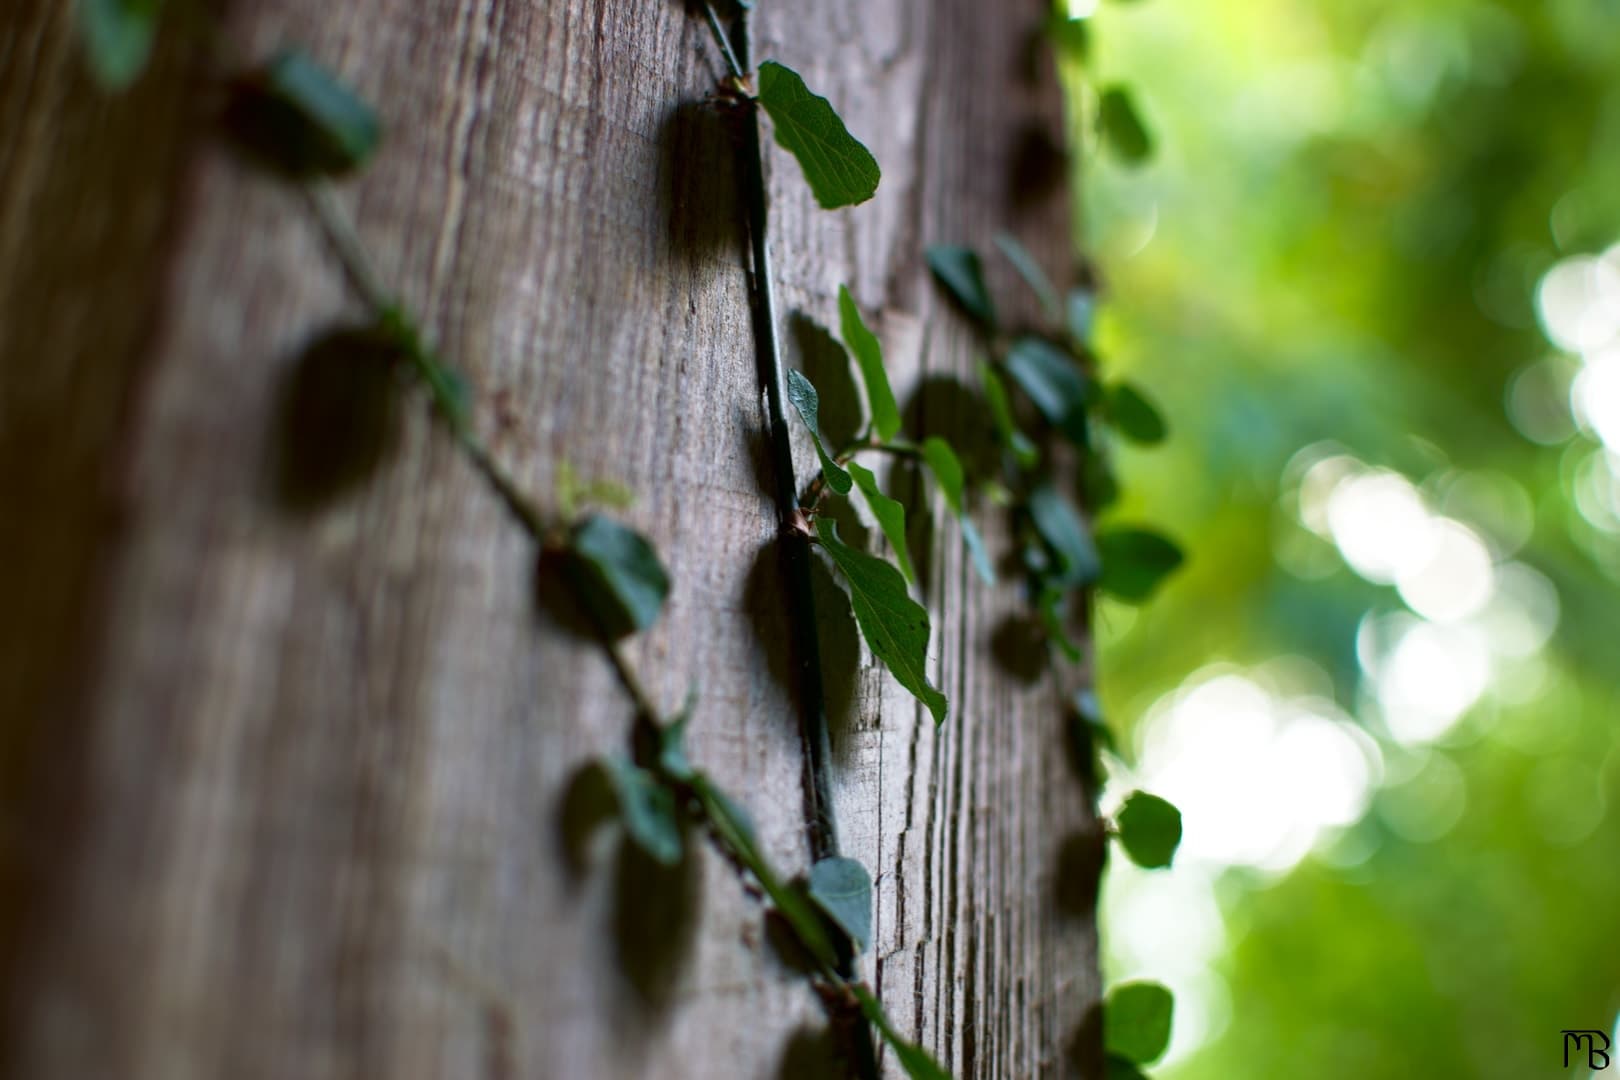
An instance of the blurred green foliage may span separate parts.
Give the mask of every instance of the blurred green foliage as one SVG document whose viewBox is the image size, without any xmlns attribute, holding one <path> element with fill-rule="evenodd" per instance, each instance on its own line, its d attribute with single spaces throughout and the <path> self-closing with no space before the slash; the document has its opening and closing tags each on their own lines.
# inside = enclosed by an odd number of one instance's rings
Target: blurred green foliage
<svg viewBox="0 0 1620 1080">
<path fill-rule="evenodd" d="M 1558 261 L 1620 241 L 1620 6 L 1603 0 L 1319 0 L 1264 0 L 1218 5 L 1155 1 L 1104 7 L 1091 18 L 1083 80 L 1075 78 L 1075 136 L 1095 150 L 1095 87 L 1126 81 L 1157 144 L 1153 162 L 1130 169 L 1090 152 L 1082 164 L 1083 248 L 1100 262 L 1106 285 L 1096 341 L 1109 378 L 1126 376 L 1152 393 L 1169 421 L 1169 441 L 1150 451 L 1119 447 L 1122 497 L 1106 521 L 1150 521 L 1184 542 L 1188 562 L 1142 609 L 1100 603 L 1101 699 L 1115 726 L 1128 731 L 1196 671 L 1219 661 L 1245 668 L 1283 656 L 1307 658 L 1335 701 L 1376 739 L 1384 777 L 1360 822 L 1322 835 L 1312 853 L 1282 873 L 1232 867 L 1212 876 L 1226 937 L 1213 963 L 1226 1000 L 1204 1003 L 1204 1037 L 1175 1050 L 1156 1074 L 1183 1080 L 1240 1077 L 1526 1077 L 1560 1070 L 1562 1028 L 1611 1028 L 1620 1000 L 1620 821 L 1614 732 L 1620 695 L 1615 536 L 1596 528 L 1577 506 L 1570 476 L 1600 445 L 1588 432 L 1534 442 L 1514 423 L 1508 401 L 1516 376 L 1558 352 L 1537 320 L 1536 286 Z M 1461 720 L 1431 741 L 1402 746 L 1379 721 L 1356 641 L 1367 615 L 1405 610 L 1395 589 L 1358 576 L 1331 542 L 1300 524 L 1296 454 L 1325 443 L 1371 467 L 1392 469 L 1450 514 L 1458 476 L 1488 476 L 1528 508 L 1524 542 L 1499 543 L 1491 513 L 1455 515 L 1556 586 L 1560 614 L 1550 641 L 1525 662 L 1534 692 L 1502 690 L 1503 666 Z M 1142 973 L 1114 947 L 1113 978 Z"/>
</svg>

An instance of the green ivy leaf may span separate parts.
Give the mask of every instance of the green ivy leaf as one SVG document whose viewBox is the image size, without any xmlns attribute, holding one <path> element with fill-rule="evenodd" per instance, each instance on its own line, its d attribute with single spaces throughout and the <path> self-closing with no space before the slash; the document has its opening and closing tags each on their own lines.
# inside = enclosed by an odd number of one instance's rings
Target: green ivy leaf
<svg viewBox="0 0 1620 1080">
<path fill-rule="evenodd" d="M 1094 786 L 1099 785 L 1103 772 L 1102 752 L 1118 753 L 1116 741 L 1102 714 L 1099 701 L 1094 690 L 1084 689 L 1076 692 L 1072 699 L 1074 710 L 1070 720 L 1069 735 L 1076 760 L 1089 772 Z"/>
<path fill-rule="evenodd" d="M 1113 1055 L 1107 1055 L 1105 1061 L 1105 1080 L 1147 1080 L 1146 1075 L 1139 1070 L 1135 1064 Z"/>
<path fill-rule="evenodd" d="M 1143 164 L 1153 155 L 1153 141 L 1140 115 L 1130 90 L 1116 84 L 1103 90 L 1099 99 L 1098 127 L 1105 143 L 1122 162 L 1133 166 Z"/>
<path fill-rule="evenodd" d="M 1168 432 L 1167 425 L 1161 413 L 1139 388 L 1128 382 L 1120 382 L 1113 385 L 1107 392 L 1108 411 L 1115 426 L 1123 436 L 1143 445 L 1155 445 L 1163 442 Z"/>
<path fill-rule="evenodd" d="M 904 577 L 891 564 L 845 544 L 838 536 L 835 521 L 820 517 L 815 524 L 822 544 L 846 580 L 857 624 L 873 653 L 892 672 L 901 685 L 925 704 L 937 725 L 944 723 L 948 709 L 947 699 L 927 679 L 927 647 L 931 629 L 926 609 L 909 598 Z"/>
<path fill-rule="evenodd" d="M 876 336 L 867 328 L 847 287 L 840 285 L 839 300 L 842 337 L 845 345 L 851 350 L 861 370 L 872 415 L 873 429 L 880 441 L 887 442 L 897 434 L 901 426 L 901 418 L 885 368 L 881 344 Z"/>
<path fill-rule="evenodd" d="M 864 986 L 856 984 L 850 987 L 856 998 L 865 1017 L 878 1031 L 883 1040 L 894 1052 L 906 1074 L 912 1080 L 951 1080 L 950 1075 L 925 1050 L 901 1036 L 891 1024 L 878 1001 Z"/>
<path fill-rule="evenodd" d="M 1039 460 L 1039 452 L 1034 443 L 1017 427 L 1005 386 L 1000 377 L 988 363 L 980 360 L 979 373 L 985 389 L 985 394 L 993 422 L 1003 443 L 1012 454 L 1020 467 L 1026 469 L 1032 468 Z"/>
<path fill-rule="evenodd" d="M 369 160 L 380 141 L 380 125 L 374 111 L 347 85 L 302 52 L 290 50 L 276 56 L 264 68 L 237 80 L 225 116 L 225 125 L 235 140 L 264 164 L 292 178 L 301 180 L 350 173 Z"/>
<path fill-rule="evenodd" d="M 1080 490 L 1085 506 L 1095 515 L 1118 500 L 1119 487 L 1108 455 L 1100 448 L 1085 456 L 1080 466 Z"/>
<path fill-rule="evenodd" d="M 873 895 L 872 881 L 864 867 L 855 860 L 835 856 L 823 859 L 813 865 L 808 876 L 809 895 L 828 917 L 850 937 L 859 951 L 867 951 L 870 947 Z"/>
<path fill-rule="evenodd" d="M 866 147 L 854 138 L 827 100 L 809 91 L 799 73 L 775 61 L 766 61 L 758 69 L 758 99 L 772 119 L 776 142 L 796 157 L 818 203 L 826 210 L 865 202 L 876 192 L 881 174 L 878 164 Z"/>
<path fill-rule="evenodd" d="M 1171 864 L 1182 835 L 1182 818 L 1179 810 L 1164 799 L 1139 791 L 1129 794 L 1116 817 L 1118 836 L 1128 855 L 1136 864 L 1146 869 L 1166 868 Z"/>
<path fill-rule="evenodd" d="M 822 472 L 832 490 L 841 495 L 847 495 L 852 487 L 852 480 L 848 472 L 837 464 L 825 447 L 819 427 L 819 396 L 813 385 L 803 374 L 790 368 L 787 372 L 787 395 L 810 433 L 822 466 Z"/>
<path fill-rule="evenodd" d="M 696 773 L 685 750 L 684 740 L 686 728 L 697 701 L 697 691 L 695 686 L 690 689 L 681 711 L 657 730 L 658 767 L 666 777 L 681 783 L 689 783 Z"/>
<path fill-rule="evenodd" d="M 1165 987 L 1155 982 L 1130 982 L 1111 987 L 1104 1005 L 1104 1040 L 1107 1053 L 1134 1064 L 1143 1065 L 1150 1064 L 1162 1056 L 1170 1041 L 1174 1003 L 1173 994 Z"/>
<path fill-rule="evenodd" d="M 878 486 L 875 475 L 868 469 L 858 463 L 851 461 L 848 470 L 867 502 L 882 531 L 893 549 L 900 569 L 908 583 L 915 584 L 916 579 L 907 544 L 905 507 L 900 502 L 885 495 Z"/>
<path fill-rule="evenodd" d="M 1049 640 L 1064 656 L 1071 663 L 1079 663 L 1084 654 L 1080 646 L 1069 637 L 1066 623 L 1068 616 L 1068 595 L 1063 589 L 1049 587 L 1041 590 L 1038 603 L 1040 615 Z"/>
<path fill-rule="evenodd" d="M 1027 504 L 1033 525 L 1053 555 L 1056 564 L 1050 571 L 1051 584 L 1065 588 L 1081 587 L 1095 582 L 1102 570 L 1098 552 L 1084 524 L 1070 504 L 1049 484 L 1041 484 L 1030 491 Z"/>
<path fill-rule="evenodd" d="M 604 758 L 602 764 L 617 798 L 627 835 L 652 858 L 664 865 L 674 865 L 680 861 L 683 847 L 673 792 L 653 775 L 620 755 Z"/>
<path fill-rule="evenodd" d="M 118 91 L 127 88 L 139 75 L 149 60 L 164 0 L 78 0 L 77 9 L 79 29 L 85 48 L 88 65 L 95 80 L 105 91 Z"/>
<path fill-rule="evenodd" d="M 1078 364 L 1068 354 L 1041 338 L 1026 336 L 1015 341 L 1008 352 L 1004 363 L 1007 371 L 1044 416 L 1077 447 L 1087 447 L 1089 440 L 1086 410 L 1089 399 L 1088 383 Z"/>
<path fill-rule="evenodd" d="M 1046 34 L 1054 49 L 1064 58 L 1077 63 L 1082 63 L 1087 59 L 1090 48 L 1089 20 L 1069 18 L 1054 15 L 1045 25 Z"/>
<path fill-rule="evenodd" d="M 1138 528 L 1120 527 L 1099 531 L 1095 541 L 1102 561 L 1102 572 L 1099 582 L 1100 588 L 1119 599 L 1139 604 L 1148 599 L 1166 577 L 1182 565 L 1185 558 L 1179 546 L 1157 532 Z"/>
<path fill-rule="evenodd" d="M 938 245 L 926 249 L 926 260 L 934 276 L 964 310 L 988 332 L 993 332 L 997 323 L 995 308 L 984 282 L 982 264 L 979 255 L 967 247 Z"/>
<path fill-rule="evenodd" d="M 656 619 L 669 592 L 670 582 L 653 546 L 637 532 L 606 517 L 592 515 L 579 522 L 571 532 L 569 550 L 579 571 L 577 580 L 582 597 L 609 636 L 620 637 L 649 627 Z"/>
<path fill-rule="evenodd" d="M 940 487 L 949 508 L 958 521 L 977 573 L 986 584 L 994 585 L 996 580 L 993 565 L 983 539 L 967 513 L 965 495 L 965 473 L 958 457 L 949 443 L 937 436 L 929 436 L 922 445 L 922 453 L 925 461 Z"/>
<path fill-rule="evenodd" d="M 1001 232 L 996 236 L 995 243 L 1035 294 L 1047 316 L 1055 323 L 1062 319 L 1062 308 L 1055 288 L 1034 256 L 1011 233 Z"/>
<path fill-rule="evenodd" d="M 1076 342 L 1083 345 L 1090 341 L 1096 313 L 1096 295 L 1091 289 L 1078 288 L 1068 291 L 1065 302 L 1065 321 L 1070 337 Z"/>
</svg>

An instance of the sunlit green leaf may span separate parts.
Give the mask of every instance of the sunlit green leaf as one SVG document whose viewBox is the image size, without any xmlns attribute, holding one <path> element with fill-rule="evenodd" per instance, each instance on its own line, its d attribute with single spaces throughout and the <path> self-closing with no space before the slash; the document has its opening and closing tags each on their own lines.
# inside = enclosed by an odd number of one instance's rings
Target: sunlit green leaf
<svg viewBox="0 0 1620 1080">
<path fill-rule="evenodd" d="M 993 585 L 995 581 L 994 568 L 984 541 L 967 513 L 965 493 L 965 473 L 958 457 L 950 445 L 939 436 L 931 436 L 922 443 L 923 457 L 939 485 L 949 508 L 958 521 L 967 547 L 978 574 L 985 583 Z"/>
<path fill-rule="evenodd" d="M 859 463 L 852 461 L 847 468 L 894 551 L 897 564 L 908 583 L 915 584 L 916 578 L 909 554 L 907 543 L 905 510 L 903 504 L 887 496 L 880 490 L 875 475 Z"/>
<path fill-rule="evenodd" d="M 867 328 L 847 287 L 840 285 L 839 300 L 842 339 L 853 354 L 862 373 L 872 416 L 873 430 L 880 441 L 887 442 L 897 434 L 901 425 L 901 418 L 885 368 L 881 344 L 876 336 Z"/>
<path fill-rule="evenodd" d="M 1167 426 L 1161 413 L 1139 388 L 1128 382 L 1119 382 L 1107 390 L 1108 411 L 1114 425 L 1122 435 L 1142 445 L 1154 445 L 1162 442 L 1167 434 Z"/>
<path fill-rule="evenodd" d="M 942 245 L 927 248 L 926 259 L 934 276 L 964 310 L 985 329 L 993 332 L 997 323 L 995 308 L 984 282 L 982 263 L 977 253 L 966 247 Z"/>
<path fill-rule="evenodd" d="M 1000 377 L 988 363 L 981 361 L 979 365 L 979 373 L 985 389 L 986 400 L 991 413 L 992 420 L 1003 443 L 1014 456 L 1020 467 L 1027 469 L 1033 467 L 1039 459 L 1039 451 L 1032 441 L 1017 427 L 1005 386 Z"/>
<path fill-rule="evenodd" d="M 1164 799 L 1137 790 L 1127 797 L 1116 817 L 1119 840 L 1133 862 L 1146 869 L 1158 869 L 1170 866 L 1182 835 L 1182 821 L 1180 811 Z"/>
<path fill-rule="evenodd" d="M 1036 259 L 1013 235 L 1002 231 L 995 238 L 996 244 L 1035 294 L 1048 318 L 1055 323 L 1062 319 L 1062 308 L 1055 288 Z"/>
<path fill-rule="evenodd" d="M 927 647 L 931 630 L 927 611 L 909 597 L 904 577 L 891 564 L 845 544 L 837 535 L 836 523 L 825 517 L 817 519 L 816 528 L 822 544 L 845 578 L 857 624 L 874 655 L 892 672 L 901 685 L 925 704 L 937 725 L 944 723 L 948 709 L 947 698 L 929 683 L 927 676 Z"/>
<path fill-rule="evenodd" d="M 77 6 L 79 27 L 91 72 L 101 88 L 111 91 L 123 90 L 138 77 L 148 61 L 157 31 L 163 0 L 78 0 Z"/>
<path fill-rule="evenodd" d="M 1054 557 L 1055 563 L 1051 576 L 1053 583 L 1066 588 L 1080 587 L 1096 581 L 1101 570 L 1098 552 L 1085 525 L 1071 505 L 1050 484 L 1042 484 L 1031 490 L 1028 499 L 1028 507 L 1032 523 Z"/>
<path fill-rule="evenodd" d="M 1174 1000 L 1171 991 L 1157 983 L 1144 981 L 1119 984 L 1109 989 L 1104 1006 L 1104 1041 L 1107 1052 L 1124 1060 L 1141 1065 L 1150 1064 L 1161 1056 L 1167 1048 L 1171 1035 Z"/>
<path fill-rule="evenodd" d="M 867 148 L 852 136 L 828 101 L 810 91 L 797 72 L 775 61 L 765 61 L 758 68 L 758 99 L 772 119 L 776 142 L 796 157 L 819 205 L 830 209 L 862 203 L 874 195 L 880 180 L 880 167 Z"/>
<path fill-rule="evenodd" d="M 1026 336 L 1015 341 L 1008 351 L 1004 364 L 1007 372 L 1031 400 L 1039 411 L 1075 445 L 1085 447 L 1089 441 L 1086 412 L 1089 396 L 1087 379 L 1073 358 L 1044 339 Z"/>
<path fill-rule="evenodd" d="M 863 866 L 855 860 L 836 856 L 823 859 L 813 865 L 807 878 L 810 897 L 851 939 L 859 950 L 864 952 L 870 948 L 873 896 L 873 888 L 870 876 Z"/>
<path fill-rule="evenodd" d="M 279 54 L 262 69 L 236 81 L 224 121 L 234 139 L 271 168 L 298 179 L 346 174 L 362 165 L 371 157 L 380 140 L 380 125 L 374 112 L 350 87 L 302 52 L 291 50 Z"/>
<path fill-rule="evenodd" d="M 571 532 L 569 549 L 578 572 L 577 585 L 585 602 L 608 635 L 617 637 L 645 629 L 655 621 L 669 592 L 669 578 L 651 543 L 635 531 L 606 517 L 592 515 L 580 521 Z"/>
<path fill-rule="evenodd" d="M 863 1014 L 878 1031 L 883 1040 L 894 1052 L 906 1075 L 913 1080 L 950 1080 L 950 1075 L 925 1050 L 901 1036 L 888 1019 L 879 1002 L 864 986 L 854 984 L 851 988 L 859 1003 Z"/>
<path fill-rule="evenodd" d="M 808 379 L 797 370 L 789 369 L 786 375 L 788 397 L 808 429 L 821 462 L 823 474 L 832 490 L 839 494 L 848 494 L 852 487 L 852 480 L 848 472 L 836 463 L 826 448 L 819 427 L 819 395 Z"/>
<path fill-rule="evenodd" d="M 603 758 L 603 766 L 617 797 L 627 835 L 652 858 L 665 865 L 673 865 L 680 860 L 683 850 L 675 799 L 672 791 L 652 774 L 619 755 Z"/>
<path fill-rule="evenodd" d="M 1126 87 L 1115 85 L 1103 90 L 1099 99 L 1098 126 L 1106 146 L 1123 162 L 1130 165 L 1139 165 L 1152 157 L 1153 147 L 1152 139 L 1140 115 L 1131 92 Z"/>
<path fill-rule="evenodd" d="M 1100 588 L 1119 599 L 1139 603 L 1148 599 L 1164 579 L 1184 562 L 1183 552 L 1174 542 L 1154 531 L 1138 528 L 1118 527 L 1098 531 L 1095 544 L 1102 561 L 1102 572 L 1099 582 Z"/>
</svg>

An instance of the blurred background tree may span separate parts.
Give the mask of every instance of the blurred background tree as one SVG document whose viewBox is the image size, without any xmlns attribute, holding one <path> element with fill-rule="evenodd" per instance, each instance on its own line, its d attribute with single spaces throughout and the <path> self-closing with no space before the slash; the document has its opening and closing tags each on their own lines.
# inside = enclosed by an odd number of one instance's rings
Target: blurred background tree
<svg viewBox="0 0 1620 1080">
<path fill-rule="evenodd" d="M 1190 563 L 1144 608 L 1100 602 L 1101 695 L 1125 748 L 1113 787 L 1152 789 L 1182 806 L 1188 831 L 1175 869 L 1151 875 L 1113 860 L 1103 917 L 1110 978 L 1157 977 L 1178 991 L 1176 1038 L 1157 1075 L 1176 1078 L 1466 1076 L 1520 1078 L 1560 1068 L 1560 1028 L 1612 1028 L 1620 993 L 1616 711 L 1616 587 L 1620 563 L 1620 251 L 1604 251 L 1620 237 L 1620 6 L 1595 0 L 1375 0 L 1076 4 L 1068 12 L 1091 23 L 1089 55 L 1074 73 L 1081 138 L 1092 141 L 1093 86 L 1129 81 L 1158 149 L 1142 168 L 1086 154 L 1084 247 L 1107 279 L 1097 344 L 1107 366 L 1154 390 L 1171 423 L 1171 441 L 1149 452 L 1120 450 L 1123 497 L 1105 520 L 1153 522 L 1185 545 Z"/>
</svg>

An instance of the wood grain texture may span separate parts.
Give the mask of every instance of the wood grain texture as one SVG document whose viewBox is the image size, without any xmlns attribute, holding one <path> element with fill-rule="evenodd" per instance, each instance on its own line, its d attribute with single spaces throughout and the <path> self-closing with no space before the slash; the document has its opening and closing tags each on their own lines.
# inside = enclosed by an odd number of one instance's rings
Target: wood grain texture
<svg viewBox="0 0 1620 1080">
<path fill-rule="evenodd" d="M 570 636 L 536 601 L 536 551 L 423 408 L 411 408 L 399 447 L 367 485 L 317 512 L 292 512 L 275 497 L 279 396 L 304 346 L 363 317 L 296 194 L 249 171 L 210 134 L 212 65 L 173 36 L 134 93 L 104 101 L 81 73 L 68 3 L 10 0 L 0 18 L 0 549 L 7 601 L 0 615 L 1 961 L 6 1074 L 33 1078 L 818 1076 L 824 1014 L 770 947 L 758 906 L 711 850 L 669 873 L 639 863 L 609 827 L 588 833 L 567 812 L 583 764 L 624 744 L 629 710 L 599 650 Z M 548 503 L 562 462 L 638 493 L 628 519 L 656 539 L 676 582 L 666 617 L 628 651 L 657 698 L 671 707 L 698 684 L 692 755 L 751 808 L 770 858 L 803 869 L 801 750 L 782 646 L 786 640 L 730 136 L 706 98 L 721 70 L 702 24 L 669 0 L 237 0 L 222 29 L 251 58 L 296 41 L 380 104 L 389 135 L 374 167 L 340 192 L 383 271 L 478 390 L 477 426 L 522 482 Z M 898 1023 L 963 1078 L 1091 1074 L 1091 1045 L 1075 1038 L 1099 991 L 1089 894 L 1060 903 L 1060 867 L 1090 860 L 1096 829 L 1064 754 L 1058 688 L 1024 683 L 992 656 L 1021 603 L 1014 583 L 988 590 L 973 578 L 953 525 L 941 525 L 921 566 L 951 718 L 940 731 L 855 644 L 848 613 L 822 596 L 843 845 L 877 877 L 876 941 L 865 971 Z M 796 363 L 815 369 L 845 281 L 879 330 L 910 422 L 960 436 L 985 424 L 972 395 L 973 339 L 927 281 L 922 249 L 1014 230 L 1055 271 L 1069 262 L 1068 199 L 1048 181 L 1063 113 L 1051 71 L 1027 61 L 1039 1 L 831 0 L 814 6 L 762 5 L 756 52 L 794 66 L 839 108 L 885 169 L 877 199 L 849 212 L 818 211 L 791 160 L 774 151 L 769 166 L 784 338 Z"/>
</svg>

